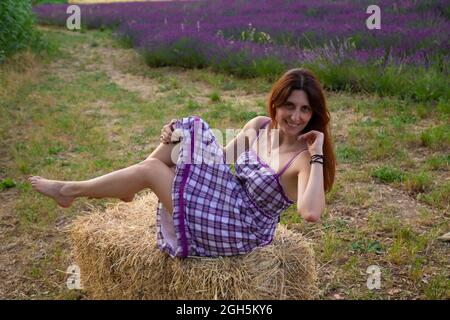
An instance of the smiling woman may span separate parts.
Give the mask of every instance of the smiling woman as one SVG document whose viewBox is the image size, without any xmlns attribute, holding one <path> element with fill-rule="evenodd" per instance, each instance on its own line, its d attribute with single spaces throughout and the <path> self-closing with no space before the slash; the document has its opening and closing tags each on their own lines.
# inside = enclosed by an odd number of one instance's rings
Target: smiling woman
<svg viewBox="0 0 450 320">
<path fill-rule="evenodd" d="M 61 181 L 49 180 L 36 176 L 30 178 L 31 185 L 38 191 L 52 198 L 62 207 L 69 207 L 77 197 L 100 198 L 111 197 L 131 202 L 137 192 L 149 187 L 159 198 L 157 209 L 157 236 L 159 248 L 173 257 L 204 256 L 213 257 L 245 254 L 272 242 L 282 213 L 296 202 L 298 214 L 307 221 L 312 222 L 319 220 L 325 207 L 325 192 L 331 189 L 334 179 L 335 161 L 329 133 L 329 115 L 321 86 L 316 77 L 307 69 L 292 69 L 285 73 L 274 85 L 268 101 L 269 116 L 259 116 L 250 120 L 235 138 L 224 147 L 220 145 L 208 123 L 197 115 L 171 121 L 170 130 L 181 132 L 181 139 L 175 144 L 162 142 L 148 158 L 134 165 L 85 181 Z M 248 140 L 250 146 L 236 155 L 235 176 L 231 171 L 230 165 L 225 161 L 225 155 L 231 153 L 242 140 Z M 270 138 L 263 134 L 251 135 L 269 128 L 268 133 L 279 132 L 280 145 L 273 144 Z M 272 159 L 279 156 L 279 161 L 274 167 Z M 264 155 L 268 149 L 276 152 L 268 152 L 269 156 Z"/>
<path fill-rule="evenodd" d="M 330 191 L 334 180 L 336 162 L 332 142 L 329 124 L 331 118 L 321 84 L 313 73 L 306 69 L 291 69 L 282 76 L 274 85 L 268 99 L 268 114 L 272 120 L 270 126 L 271 130 L 277 128 L 286 137 L 287 141 L 286 145 L 293 145 L 298 144 L 298 138 L 308 142 L 311 155 L 318 154 L 324 154 L 324 166 L 323 170 L 324 180 L 324 189 L 326 192 Z M 311 138 L 311 134 L 313 131 L 322 133 L 324 139 L 319 143 Z M 279 145 L 283 145 L 282 140 Z"/>
</svg>

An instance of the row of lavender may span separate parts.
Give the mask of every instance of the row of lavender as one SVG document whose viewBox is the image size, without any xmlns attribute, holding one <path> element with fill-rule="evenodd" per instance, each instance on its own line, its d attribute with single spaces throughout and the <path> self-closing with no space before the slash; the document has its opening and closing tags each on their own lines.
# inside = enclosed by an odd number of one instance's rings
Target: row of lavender
<svg viewBox="0 0 450 320">
<path fill-rule="evenodd" d="M 81 6 L 82 23 L 89 28 L 118 27 L 118 34 L 129 39 L 134 46 L 145 53 L 152 65 L 177 64 L 190 67 L 217 66 L 232 72 L 250 76 L 274 72 L 301 64 L 344 65 L 355 62 L 367 66 L 411 65 L 437 68 L 444 73 L 448 72 L 449 31 L 450 27 L 449 15 L 450 1 L 422 0 L 377 1 L 381 11 L 381 29 L 369 30 L 366 25 L 367 14 L 366 10 L 371 1 L 342 1 L 312 0 L 308 1 L 268 0 L 253 1 L 245 0 L 188 1 L 103 4 Z M 64 25 L 67 17 L 66 5 L 44 5 L 35 8 L 39 22 Z"/>
</svg>

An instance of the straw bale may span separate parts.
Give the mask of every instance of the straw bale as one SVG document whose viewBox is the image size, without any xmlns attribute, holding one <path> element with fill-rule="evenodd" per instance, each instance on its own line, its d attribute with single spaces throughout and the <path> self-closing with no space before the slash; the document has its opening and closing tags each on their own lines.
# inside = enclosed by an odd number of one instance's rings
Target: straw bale
<svg viewBox="0 0 450 320">
<path fill-rule="evenodd" d="M 248 254 L 230 257 L 208 258 L 192 257 L 184 259 L 172 258 L 168 255 L 159 251 L 156 244 L 156 212 L 157 198 L 153 193 L 149 192 L 135 198 L 134 202 L 110 204 L 105 210 L 98 210 L 79 216 L 70 227 L 70 231 L 76 263 L 81 268 L 81 282 L 88 296 L 93 299 L 274 299 L 313 299 L 317 297 L 316 274 L 314 255 L 311 245 L 303 236 L 279 225 L 273 243 Z"/>
</svg>

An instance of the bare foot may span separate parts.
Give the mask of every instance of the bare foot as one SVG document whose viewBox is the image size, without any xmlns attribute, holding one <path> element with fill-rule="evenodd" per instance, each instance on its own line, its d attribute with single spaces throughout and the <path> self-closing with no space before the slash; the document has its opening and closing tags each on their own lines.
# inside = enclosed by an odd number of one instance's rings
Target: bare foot
<svg viewBox="0 0 450 320">
<path fill-rule="evenodd" d="M 64 185 L 64 183 L 59 181 L 51 180 L 46 179 L 38 176 L 33 176 L 28 179 L 34 189 L 43 194 L 54 199 L 60 207 L 66 208 L 70 207 L 75 198 L 74 197 L 64 196 L 61 193 L 61 189 Z"/>
</svg>

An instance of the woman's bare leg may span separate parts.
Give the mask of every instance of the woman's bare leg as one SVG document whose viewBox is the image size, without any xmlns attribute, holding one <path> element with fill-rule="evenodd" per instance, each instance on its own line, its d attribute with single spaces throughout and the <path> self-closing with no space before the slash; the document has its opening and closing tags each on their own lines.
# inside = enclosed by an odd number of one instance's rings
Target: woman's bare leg
<svg viewBox="0 0 450 320">
<path fill-rule="evenodd" d="M 150 188 L 157 196 L 170 213 L 173 211 L 172 198 L 171 194 L 173 181 L 175 176 L 174 172 L 164 163 L 155 157 L 150 157 L 140 163 L 131 166 L 90 180 L 82 181 L 63 181 L 49 180 L 39 177 L 34 177 L 28 178 L 35 189 L 45 195 L 53 198 L 61 207 L 69 207 L 77 197 L 104 198 L 118 198 L 127 201 L 131 201 L 136 193 L 145 188 Z"/>
<path fill-rule="evenodd" d="M 180 144 L 166 144 L 160 143 L 158 147 L 146 158 L 148 159 L 152 158 L 156 158 L 158 159 L 164 163 L 169 167 L 173 167 L 177 161 L 179 156 L 179 154 Z"/>
</svg>

